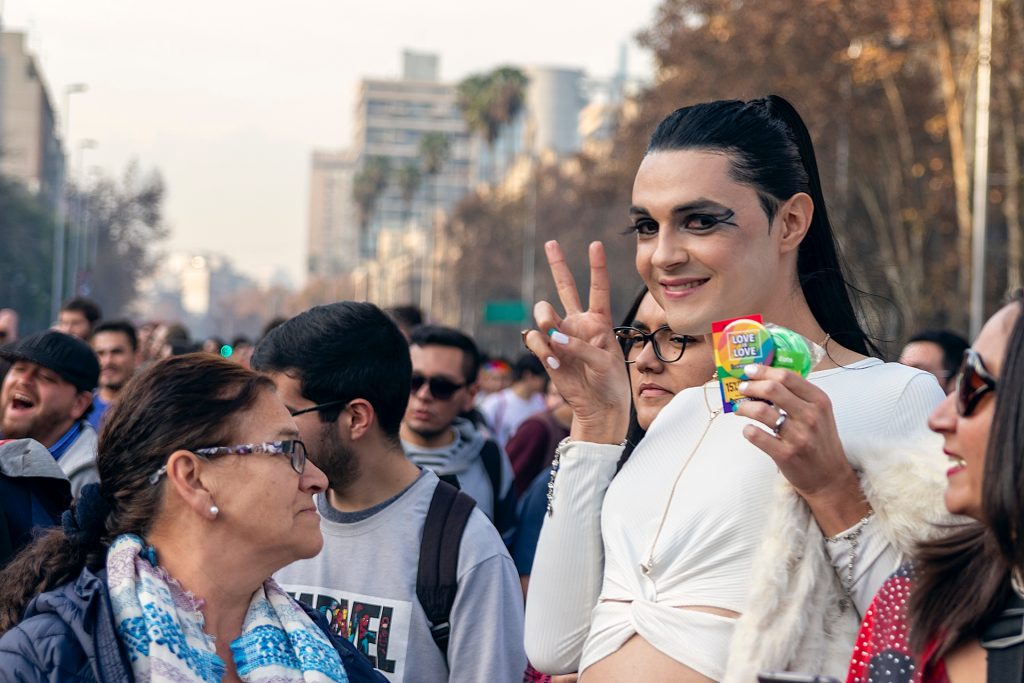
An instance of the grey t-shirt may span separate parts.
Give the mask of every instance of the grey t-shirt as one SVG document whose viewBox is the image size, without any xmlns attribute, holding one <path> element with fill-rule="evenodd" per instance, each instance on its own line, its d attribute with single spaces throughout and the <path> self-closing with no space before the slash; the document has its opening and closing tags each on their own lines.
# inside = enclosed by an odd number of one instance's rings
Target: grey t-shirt
<svg viewBox="0 0 1024 683">
<path fill-rule="evenodd" d="M 448 653 L 450 670 L 429 631 L 429 625 L 415 591 L 420 541 L 424 522 L 438 477 L 425 470 L 413 485 L 394 499 L 376 507 L 372 516 L 347 515 L 330 508 L 323 496 L 318 497 L 325 546 L 317 557 L 291 564 L 274 575 L 278 582 L 299 599 L 323 612 L 334 631 L 350 640 L 392 682 L 486 681 L 520 683 L 527 662 L 523 645 L 523 598 L 516 569 L 493 525 L 478 508 L 472 512 L 462 539 L 457 573 L 459 586 L 451 614 Z"/>
</svg>

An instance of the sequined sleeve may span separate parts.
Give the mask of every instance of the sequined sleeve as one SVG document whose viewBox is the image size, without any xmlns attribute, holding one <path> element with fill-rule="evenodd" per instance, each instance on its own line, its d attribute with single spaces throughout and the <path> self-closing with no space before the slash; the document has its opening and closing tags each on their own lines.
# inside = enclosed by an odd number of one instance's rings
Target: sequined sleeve
<svg viewBox="0 0 1024 683">
<path fill-rule="evenodd" d="M 888 578 L 874 598 L 865 614 L 858 634 L 848 672 L 847 683 L 949 683 L 943 664 L 925 669 L 911 652 L 909 644 L 909 623 L 907 607 L 913 584 L 913 573 L 909 564 L 905 564 Z"/>
</svg>

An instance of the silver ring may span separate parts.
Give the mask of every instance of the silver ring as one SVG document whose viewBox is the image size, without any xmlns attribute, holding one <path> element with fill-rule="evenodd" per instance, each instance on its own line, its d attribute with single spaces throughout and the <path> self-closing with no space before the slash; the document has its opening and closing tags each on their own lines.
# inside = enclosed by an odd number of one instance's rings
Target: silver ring
<svg viewBox="0 0 1024 683">
<path fill-rule="evenodd" d="M 785 410 L 781 408 L 776 408 L 779 412 L 779 416 L 776 421 L 772 429 L 774 434 L 778 439 L 781 435 L 781 431 L 788 418 L 788 414 Z"/>
</svg>

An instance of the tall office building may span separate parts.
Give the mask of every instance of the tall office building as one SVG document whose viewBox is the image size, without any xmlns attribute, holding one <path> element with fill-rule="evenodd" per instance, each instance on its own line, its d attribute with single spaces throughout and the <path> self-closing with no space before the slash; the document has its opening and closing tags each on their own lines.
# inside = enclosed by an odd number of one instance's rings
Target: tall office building
<svg viewBox="0 0 1024 683">
<path fill-rule="evenodd" d="M 353 197 L 353 181 L 356 167 L 354 154 L 347 151 L 321 151 L 313 151 L 310 181 L 310 196 L 307 271 L 310 277 L 328 277 L 351 271 L 359 262 L 359 241 L 358 218 Z"/>
<path fill-rule="evenodd" d="M 587 102 L 587 97 L 584 88 L 584 72 L 578 69 L 539 67 L 528 67 L 524 71 L 529 80 L 527 91 L 527 108 L 532 127 L 533 147 L 538 151 L 553 151 L 560 156 L 573 154 L 580 151 L 579 116 Z"/>
<path fill-rule="evenodd" d="M 353 148 L 359 168 L 371 157 L 387 157 L 392 171 L 392 178 L 377 204 L 363 246 L 363 258 L 374 258 L 377 253 L 377 238 L 382 230 L 399 230 L 430 226 L 434 208 L 448 209 L 462 197 L 469 188 L 470 147 L 466 124 L 456 102 L 456 85 L 439 81 L 437 55 L 406 51 L 403 55 L 403 73 L 401 79 L 364 79 L 358 89 Z M 450 155 L 440 172 L 434 177 L 423 176 L 421 185 L 410 203 L 404 201 L 393 174 L 406 163 L 422 164 L 420 143 L 425 134 L 437 132 L 447 136 L 450 142 Z"/>
<path fill-rule="evenodd" d="M 5 32 L 0 35 L 0 135 L 0 174 L 19 180 L 32 192 L 38 195 L 45 206 L 56 212 L 65 160 L 61 143 L 56 131 L 55 114 L 45 80 L 34 57 L 28 52 L 25 33 L 19 32 Z"/>
</svg>

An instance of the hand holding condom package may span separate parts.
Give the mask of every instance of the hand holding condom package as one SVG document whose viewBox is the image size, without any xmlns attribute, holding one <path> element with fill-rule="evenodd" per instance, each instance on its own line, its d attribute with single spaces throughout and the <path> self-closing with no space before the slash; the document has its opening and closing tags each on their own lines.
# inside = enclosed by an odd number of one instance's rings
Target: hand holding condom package
<svg viewBox="0 0 1024 683">
<path fill-rule="evenodd" d="M 715 322 L 712 327 L 716 366 L 723 402 L 723 411 L 727 413 L 735 411 L 740 402 L 751 400 L 739 391 L 738 384 L 748 379 L 744 369 L 751 364 L 756 364 L 787 369 L 806 377 L 812 369 L 825 355 L 823 348 L 791 330 L 770 323 L 764 324 L 759 314 Z"/>
</svg>

